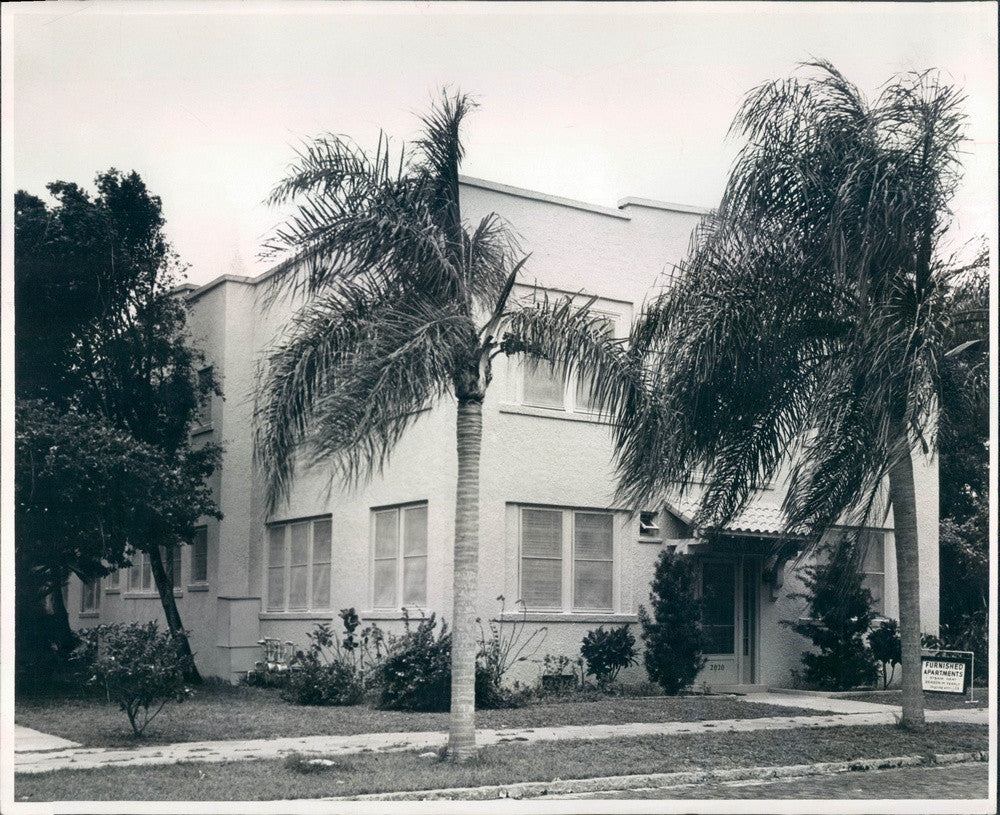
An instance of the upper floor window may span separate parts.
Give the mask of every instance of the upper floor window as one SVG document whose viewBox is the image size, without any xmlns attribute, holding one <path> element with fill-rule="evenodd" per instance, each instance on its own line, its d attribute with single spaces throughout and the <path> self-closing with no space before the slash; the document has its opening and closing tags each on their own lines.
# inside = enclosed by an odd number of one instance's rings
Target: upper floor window
<svg viewBox="0 0 1000 815">
<path fill-rule="evenodd" d="M 573 413 L 590 414 L 597 412 L 597 400 L 593 397 L 591 379 L 574 370 L 568 370 L 563 366 L 554 365 L 545 359 L 525 357 L 523 363 L 522 394 L 521 400 L 524 405 L 557 409 Z M 609 314 L 601 314 L 600 328 L 608 336 L 614 336 L 614 316 Z"/>
<path fill-rule="evenodd" d="M 209 427 L 212 423 L 212 406 L 214 393 L 209 389 L 206 393 L 204 389 L 213 381 L 213 367 L 207 367 L 202 369 L 198 373 L 199 392 L 204 394 L 198 404 L 195 415 L 194 422 L 194 427 Z"/>
<path fill-rule="evenodd" d="M 330 516 L 321 518 L 272 524 L 268 525 L 267 611 L 326 610 L 331 607 L 330 586 L 332 551 L 332 524 Z"/>
<path fill-rule="evenodd" d="M 427 601 L 427 579 L 428 505 L 421 504 L 383 508 L 372 511 L 372 609 L 398 609 L 404 607 L 424 607 Z"/>
<path fill-rule="evenodd" d="M 614 611 L 614 515 L 610 512 L 528 507 L 520 507 L 519 546 L 520 598 L 529 610 L 586 611 Z"/>
</svg>

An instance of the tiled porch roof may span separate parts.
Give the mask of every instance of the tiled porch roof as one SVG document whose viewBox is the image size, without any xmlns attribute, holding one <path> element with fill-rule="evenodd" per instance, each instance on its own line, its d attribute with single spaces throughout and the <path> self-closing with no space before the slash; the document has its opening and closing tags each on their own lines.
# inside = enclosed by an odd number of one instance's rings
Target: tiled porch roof
<svg viewBox="0 0 1000 815">
<path fill-rule="evenodd" d="M 804 531 L 800 530 L 789 531 L 785 529 L 784 517 L 781 507 L 785 490 L 767 489 L 757 493 L 743 511 L 728 523 L 721 527 L 704 527 L 699 530 L 705 532 L 710 531 L 754 535 L 805 537 Z M 699 487 L 695 486 L 688 489 L 682 497 L 675 494 L 667 497 L 664 502 L 667 509 L 685 523 L 692 525 L 701 503 L 703 490 Z"/>
</svg>

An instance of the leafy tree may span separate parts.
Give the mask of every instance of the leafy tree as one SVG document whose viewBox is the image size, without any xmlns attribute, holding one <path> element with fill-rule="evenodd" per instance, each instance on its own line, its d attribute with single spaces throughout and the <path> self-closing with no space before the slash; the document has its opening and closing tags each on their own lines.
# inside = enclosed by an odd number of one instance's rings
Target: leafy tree
<svg viewBox="0 0 1000 815">
<path fill-rule="evenodd" d="M 637 333 L 637 350 L 645 350 L 672 422 L 646 421 L 645 439 L 625 456 L 631 494 L 655 494 L 701 469 L 708 484 L 698 522 L 721 526 L 790 460 L 792 469 L 784 508 L 788 529 L 809 529 L 815 542 L 836 521 L 860 527 L 878 511 L 884 481 L 894 512 L 903 662 L 903 726 L 921 728 L 924 722 L 920 674 L 919 553 L 911 450 L 933 446 L 939 363 L 946 351 L 948 284 L 954 269 L 938 248 L 949 221 L 948 203 L 959 181 L 959 152 L 964 123 L 961 94 L 929 73 L 898 76 L 871 102 L 828 62 L 811 63 L 812 76 L 770 82 L 749 93 L 732 126 L 745 137 L 718 210 L 703 221 L 691 251 Z"/>
<path fill-rule="evenodd" d="M 76 185 L 59 181 L 47 186 L 57 204 L 51 207 L 26 192 L 17 193 L 15 227 L 15 291 L 17 386 L 19 398 L 41 398 L 63 410 L 79 412 L 127 433 L 137 446 L 156 459 L 148 471 L 162 475 L 145 496 L 133 492 L 135 522 L 126 533 L 109 520 L 104 527 L 116 533 L 108 564 L 118 564 L 132 551 L 142 550 L 148 558 L 171 633 L 191 655 L 160 550 L 179 541 L 191 541 L 199 515 L 219 516 L 216 506 L 199 484 L 218 464 L 221 450 L 213 443 L 191 449 L 188 433 L 200 403 L 220 390 L 212 377 L 197 374 L 203 358 L 187 343 L 185 305 L 174 291 L 182 269 L 164 236 L 161 199 L 150 194 L 138 174 L 110 170 L 97 176 L 95 198 Z M 64 566 L 84 576 L 83 560 Z"/>
<path fill-rule="evenodd" d="M 500 353 L 527 355 L 593 378 L 593 400 L 608 414 L 621 415 L 627 406 L 643 404 L 642 373 L 586 305 L 575 309 L 569 298 L 552 304 L 544 297 L 527 306 L 510 302 L 516 277 L 525 262 L 506 224 L 494 213 L 472 226 L 463 222 L 459 200 L 460 124 L 472 105 L 464 95 L 445 96 L 424 120 L 424 136 L 400 157 L 384 136 L 371 156 L 345 137 L 323 136 L 304 149 L 287 178 L 272 192 L 272 203 L 291 206 L 292 214 L 267 245 L 274 255 L 292 254 L 274 273 L 272 296 L 291 293 L 305 298 L 282 339 L 267 354 L 256 409 L 255 452 L 267 480 L 270 509 L 287 496 L 297 462 L 320 463 L 332 477 L 350 484 L 380 471 L 396 443 L 425 407 L 455 399 L 458 471 L 456 493 L 450 755 L 453 761 L 465 761 L 475 754 L 474 683 L 477 643 L 476 612 L 479 530 L 479 460 L 482 436 L 482 401 L 491 380 L 492 361 Z"/>
<path fill-rule="evenodd" d="M 664 550 L 660 555 L 657 562 L 649 596 L 652 616 L 640 605 L 639 620 L 645 645 L 644 662 L 650 679 L 659 684 L 667 695 L 675 695 L 692 683 L 706 661 L 704 656 L 705 638 L 702 622 L 702 603 L 697 593 L 697 576 L 691 558 Z"/>
<path fill-rule="evenodd" d="M 946 338 L 946 344 L 957 350 L 940 360 L 941 381 L 939 435 L 940 513 L 940 598 L 942 638 L 953 647 L 975 650 L 978 663 L 987 664 L 986 636 L 989 589 L 989 455 L 989 393 L 988 380 L 989 358 L 988 326 L 989 298 L 988 255 L 985 243 L 976 258 L 956 279 L 948 304 L 954 318 Z"/>
<path fill-rule="evenodd" d="M 829 558 L 823 563 L 803 568 L 806 592 L 793 595 L 807 600 L 807 618 L 786 623 L 797 633 L 811 640 L 818 652 L 806 651 L 802 657 L 806 681 L 825 690 L 846 690 L 859 686 L 866 686 L 875 681 L 877 669 L 874 658 L 864 640 L 875 617 L 870 592 L 862 586 L 862 578 L 856 567 L 856 559 L 852 556 L 850 544 L 844 544 L 827 553 Z"/>
</svg>

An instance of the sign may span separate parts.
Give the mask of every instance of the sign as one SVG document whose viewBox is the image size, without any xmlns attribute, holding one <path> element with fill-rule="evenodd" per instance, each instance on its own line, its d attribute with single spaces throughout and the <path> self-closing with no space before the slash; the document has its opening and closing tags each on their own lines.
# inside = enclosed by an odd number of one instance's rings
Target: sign
<svg viewBox="0 0 1000 815">
<path fill-rule="evenodd" d="M 960 694 L 966 693 L 969 663 L 961 658 L 956 659 L 943 656 L 922 656 L 922 690 L 927 691 Z"/>
</svg>

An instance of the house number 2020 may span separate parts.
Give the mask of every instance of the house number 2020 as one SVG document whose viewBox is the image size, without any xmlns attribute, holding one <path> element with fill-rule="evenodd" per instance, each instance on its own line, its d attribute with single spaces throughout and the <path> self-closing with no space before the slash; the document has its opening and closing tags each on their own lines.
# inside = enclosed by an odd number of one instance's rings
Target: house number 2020
<svg viewBox="0 0 1000 815">
<path fill-rule="evenodd" d="M 709 667 L 710 672 L 723 671 L 727 668 L 724 664 L 717 663 L 710 663 Z"/>
</svg>

